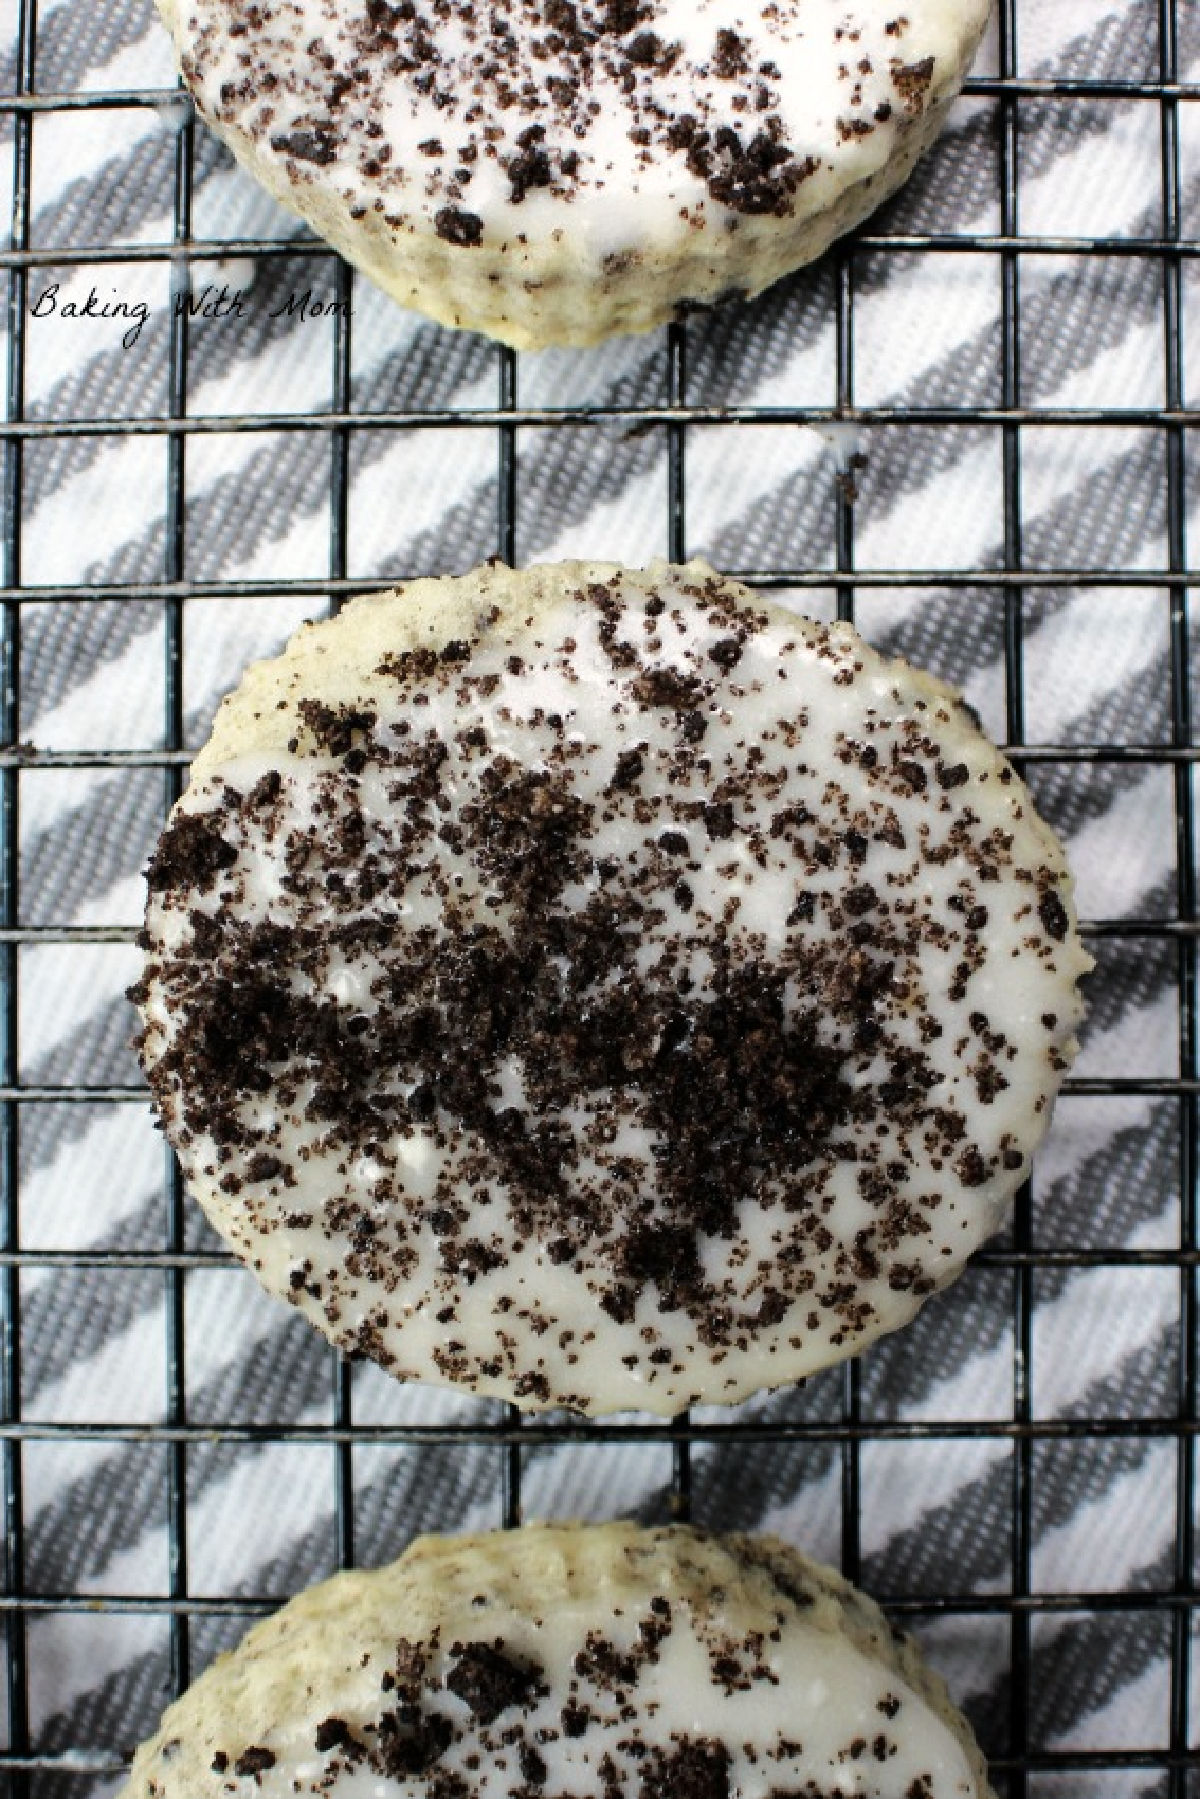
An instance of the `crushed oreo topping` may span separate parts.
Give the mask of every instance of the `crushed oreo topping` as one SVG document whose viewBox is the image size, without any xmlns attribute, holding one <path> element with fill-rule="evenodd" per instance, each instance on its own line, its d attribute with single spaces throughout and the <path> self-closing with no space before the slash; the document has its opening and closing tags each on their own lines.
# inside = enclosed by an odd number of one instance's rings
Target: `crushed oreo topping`
<svg viewBox="0 0 1200 1799">
<path fill-rule="evenodd" d="M 488 1725 L 503 1712 L 528 1700 L 540 1687 L 540 1670 L 503 1653 L 502 1645 L 473 1642 L 454 1645 L 451 1651 L 454 1666 L 446 1677 L 446 1688 L 463 1702 L 480 1722 Z"/>
<path fill-rule="evenodd" d="M 483 221 L 479 216 L 459 208 L 447 206 L 440 209 L 435 216 L 435 228 L 439 237 L 453 246 L 471 248 L 479 246 L 483 237 Z"/>
<path fill-rule="evenodd" d="M 233 867 L 237 860 L 238 850 L 221 835 L 219 820 L 186 814 L 172 820 L 164 831 L 146 870 L 147 885 L 151 893 L 163 893 L 175 889 L 193 889 L 204 894 L 211 889 L 221 871 Z"/>
<path fill-rule="evenodd" d="M 683 1737 L 671 1751 L 651 1750 L 641 1777 L 638 1799 L 730 1799 L 730 1754 L 724 1743 L 713 1739 Z"/>
<path fill-rule="evenodd" d="M 233 1762 L 233 1773 L 240 1778 L 256 1778 L 275 1766 L 276 1755 L 270 1750 L 262 1746 L 252 1745 L 244 1749 Z"/>
</svg>

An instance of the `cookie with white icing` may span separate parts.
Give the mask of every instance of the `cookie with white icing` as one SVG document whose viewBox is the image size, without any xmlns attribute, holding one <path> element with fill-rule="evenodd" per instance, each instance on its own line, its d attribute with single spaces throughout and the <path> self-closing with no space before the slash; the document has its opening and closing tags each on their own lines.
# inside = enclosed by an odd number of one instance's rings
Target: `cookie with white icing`
<svg viewBox="0 0 1200 1799">
<path fill-rule="evenodd" d="M 224 705 L 149 868 L 141 1055 L 165 1129 L 208 1216 L 269 1290 L 288 1299 L 336 1343 L 405 1377 L 452 1383 L 531 1406 L 674 1413 L 695 1402 L 732 1402 L 840 1359 L 907 1321 L 997 1227 L 1046 1127 L 1080 1017 L 1081 949 L 1064 855 L 1018 779 L 948 687 L 868 648 L 849 626 L 807 623 L 694 562 L 685 568 L 568 564 L 415 583 L 301 630 L 280 658 L 253 666 Z"/>
<path fill-rule="evenodd" d="M 502 7 L 457 0 L 158 0 L 199 112 L 263 184 L 394 298 L 446 324 L 481 330 L 520 348 L 593 343 L 614 333 L 646 330 L 693 306 L 752 295 L 820 254 L 893 192 L 937 135 L 985 27 L 990 0 L 513 0 Z"/>
<path fill-rule="evenodd" d="M 838 1575 L 772 1538 L 708 1537 L 683 1527 L 649 1530 L 621 1525 L 540 1527 L 458 1539 L 422 1538 L 394 1565 L 373 1572 L 342 1574 L 298 1597 L 217 1662 L 164 1717 L 159 1734 L 137 1752 L 123 1799 L 353 1799 L 375 1794 L 441 1799 L 644 1799 L 822 1799 L 991 1799 L 984 1762 L 969 1727 L 909 1640 L 891 1629 L 877 1606 Z"/>
</svg>

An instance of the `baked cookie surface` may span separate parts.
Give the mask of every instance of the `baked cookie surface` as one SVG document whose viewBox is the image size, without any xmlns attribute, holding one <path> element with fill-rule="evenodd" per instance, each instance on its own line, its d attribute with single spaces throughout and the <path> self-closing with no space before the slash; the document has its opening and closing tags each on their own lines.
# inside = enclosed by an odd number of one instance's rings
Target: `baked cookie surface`
<svg viewBox="0 0 1200 1799">
<path fill-rule="evenodd" d="M 269 1290 L 290 1300 L 336 1343 L 394 1371 L 544 1408 L 679 1410 L 698 1401 L 733 1402 L 841 1359 L 907 1321 L 998 1225 L 1044 1131 L 1082 1012 L 1076 981 L 1086 969 L 1063 853 L 1021 784 L 948 687 L 870 650 L 850 627 L 812 625 L 707 569 L 566 564 L 515 573 L 499 566 L 354 602 L 334 621 L 304 628 L 277 660 L 253 666 L 223 706 L 149 869 L 141 1055 L 166 1132 L 206 1213 Z"/>
<path fill-rule="evenodd" d="M 197 1799 L 229 1795 L 421 1795 L 424 1799 L 713 1799 L 834 1799 L 851 1792 L 863 1799 L 989 1799 L 985 1768 L 971 1731 L 910 1641 L 893 1632 L 876 1606 L 837 1575 L 771 1538 L 706 1537 L 685 1528 L 646 1530 L 620 1525 L 541 1527 L 458 1539 L 420 1538 L 397 1563 L 374 1572 L 340 1575 L 292 1601 L 214 1665 L 164 1717 L 160 1733 L 137 1753 L 124 1799 Z"/>
<path fill-rule="evenodd" d="M 499 8 L 452 0 L 158 0 L 199 111 L 256 177 L 393 297 L 445 323 L 482 330 L 520 348 L 593 343 L 614 333 L 646 330 L 690 306 L 754 294 L 824 251 L 899 186 L 938 132 L 983 33 L 990 0 L 518 0 Z"/>
</svg>

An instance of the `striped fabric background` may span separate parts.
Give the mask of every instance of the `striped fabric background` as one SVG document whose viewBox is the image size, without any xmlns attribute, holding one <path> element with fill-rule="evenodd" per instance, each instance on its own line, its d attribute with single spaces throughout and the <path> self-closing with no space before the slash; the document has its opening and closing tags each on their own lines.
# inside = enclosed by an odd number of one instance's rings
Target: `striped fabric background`
<svg viewBox="0 0 1200 1799">
<path fill-rule="evenodd" d="M 134 977 L 142 868 L 165 813 L 161 766 L 87 766 L 93 752 L 162 750 L 168 607 L 139 591 L 169 570 L 169 450 L 163 432 L 69 435 L 45 429 L 24 440 L 14 582 L 32 591 L 21 609 L 17 741 L 34 748 L 19 776 L 19 927 L 37 927 L 18 951 L 19 1079 L 43 1094 L 19 1110 L 21 1276 L 6 1291 L 20 1347 L 18 1411 L 21 1555 L 8 1580 L 35 1603 L 8 1643 L 28 1681 L 28 1717 L 7 1716 L 5 1748 L 46 1763 L 29 1777 L 37 1799 L 79 1799 L 115 1790 L 116 1767 L 169 1697 L 170 1450 L 155 1429 L 169 1417 L 169 1275 L 144 1261 L 170 1245 L 165 1154 L 140 1097 L 65 1101 L 45 1089 L 137 1085 L 124 987 Z M 1125 1090 L 1067 1095 L 1032 1185 L 1026 1245 L 1044 1253 L 1021 1286 L 1004 1242 L 904 1334 L 867 1354 L 853 1390 L 863 1438 L 850 1463 L 824 1426 L 844 1419 L 849 1389 L 842 1371 L 740 1408 L 739 1419 L 814 1427 L 692 1446 L 693 1515 L 703 1525 L 766 1528 L 853 1570 L 915 1628 L 997 1759 L 1033 1758 L 1026 1791 L 1062 1799 L 1177 1793 L 1161 1763 L 1171 1743 L 1171 1609 L 1178 1527 L 1177 1436 L 1128 1424 L 1177 1416 L 1181 1375 L 1181 1171 L 1179 1095 Z M 791 597 L 825 617 L 835 608 L 839 518 L 855 570 L 854 615 L 867 636 L 958 681 L 1001 741 L 1020 714 L 1030 745 L 1170 743 L 1170 593 L 1137 577 L 1169 566 L 1168 433 L 1143 414 L 1167 402 L 1163 258 L 1156 255 L 1035 253 L 1019 258 L 1019 402 L 1028 409 L 1131 411 L 1130 421 L 1023 426 L 1006 487 L 1003 428 L 993 422 L 688 425 L 685 446 L 687 548 L 732 571 L 831 571 Z M 242 1633 L 246 1615 L 206 1600 L 279 1598 L 337 1566 L 336 1452 L 320 1435 L 346 1397 L 324 1344 L 234 1267 L 189 1207 L 181 1356 L 186 1383 L 186 1568 L 192 1672 Z M 264 428 L 187 437 L 184 576 L 202 590 L 245 582 L 247 592 L 186 598 L 183 607 L 185 742 L 194 747 L 242 666 L 328 602 L 332 446 L 327 432 Z M 196 320 L 188 336 L 187 409 L 191 417 L 326 413 L 334 402 L 332 320 L 286 311 L 288 295 L 335 298 L 335 268 L 200 129 L 195 136 L 192 234 L 230 248 L 191 280 L 243 291 L 243 317 Z M 892 249 L 875 241 L 851 254 L 853 403 L 860 408 L 995 408 L 1003 403 L 1002 259 L 996 250 Z M 58 263 L 41 255 L 27 276 L 21 381 L 8 412 L 34 422 L 160 418 L 167 412 L 172 278 L 167 260 Z M 351 1379 L 354 1552 L 364 1564 L 390 1558 L 419 1530 L 499 1523 L 502 1450 L 486 1436 L 502 1408 L 391 1383 L 363 1367 Z M 354 579 L 459 571 L 497 550 L 497 430 L 483 424 L 351 432 L 345 572 Z M 1027 240 L 1162 237 L 1162 109 L 1156 97 L 1046 96 L 1032 87 L 1014 100 L 1017 225 Z M 174 231 L 181 102 L 33 113 L 29 245 L 38 252 L 168 244 Z M 517 430 L 517 559 L 593 554 L 639 562 L 668 550 L 668 431 L 610 417 Z M 1028 771 L 1040 805 L 1069 843 L 1087 920 L 1155 921 L 1179 916 L 1175 774 L 1167 762 L 1036 759 Z M 748 308 L 692 318 L 686 328 L 687 401 L 704 406 L 827 408 L 837 400 L 837 269 L 828 259 Z M 164 91 L 175 77 L 149 0 L 0 0 L 0 90 L 15 91 L 20 13 L 37 17 L 35 88 L 43 93 Z M 359 281 L 353 286 L 351 405 L 369 413 L 492 409 L 502 393 L 498 350 L 404 315 Z M 1115 932 L 1100 936 L 1080 1078 L 1169 1080 L 1181 1074 L 1177 943 Z M 671 1503 L 672 1444 L 659 1428 L 569 1443 L 544 1432 L 521 1453 L 525 1516 L 664 1519 Z M 1015 0 L 1015 69 L 1025 79 L 1153 81 L 1162 73 L 1159 0 Z M 872 234 L 988 237 L 1001 231 L 1004 152 L 997 97 L 985 91 L 961 102 L 947 136 Z M 665 335 L 516 359 L 520 408 L 657 408 L 668 401 L 669 347 Z M 1031 1301 L 1031 1439 L 1015 1469 L 1031 1481 L 1025 1546 L 1010 1434 L 958 1428 L 1014 1420 L 1014 1287 Z M 1024 589 L 1021 695 L 1006 664 L 1004 590 L 982 578 L 1019 552 L 1023 567 L 1090 577 Z M 1181 234 L 1200 238 L 1200 101 L 1181 102 Z M 1200 393 L 1200 264 L 1183 259 L 1184 401 Z M 1200 4 L 1177 0 L 1179 80 L 1200 83 Z M 1034 1605 L 1015 1631 L 1004 1603 L 1026 1546 Z M 0 207 L 11 213 L 16 127 L 0 112 Z M 145 319 L 74 318 L 90 292 Z M 1013 1641 L 1028 1658 L 1028 1706 L 1012 1702 Z M 62 940 L 62 927 L 127 926 L 115 941 Z M 285 255 L 247 257 L 244 239 L 295 243 Z M 1185 461 L 1187 509 L 1200 501 L 1200 456 Z M 410 1425 L 458 1426 L 458 1436 L 403 1440 Z M 1117 1604 L 1041 1603 L 1062 1594 L 1127 1596 Z M 918 1602 L 949 1593 L 979 1604 L 922 1612 Z M 847 1465 L 859 1484 L 848 1530 Z M 998 36 L 977 72 L 998 72 Z"/>
</svg>

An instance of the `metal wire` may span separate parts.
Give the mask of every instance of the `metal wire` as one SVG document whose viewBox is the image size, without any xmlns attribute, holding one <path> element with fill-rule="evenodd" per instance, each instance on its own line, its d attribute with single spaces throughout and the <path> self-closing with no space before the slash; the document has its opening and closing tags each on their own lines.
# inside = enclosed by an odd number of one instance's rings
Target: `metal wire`
<svg viewBox="0 0 1200 1799">
<path fill-rule="evenodd" d="M 661 1443 L 671 1451 L 673 1515 L 689 1517 L 697 1478 L 692 1451 L 697 1444 L 833 1444 L 841 1457 L 842 1558 L 852 1579 L 861 1564 L 861 1450 L 867 1443 L 989 1439 L 1012 1444 L 1011 1593 L 937 1592 L 888 1602 L 897 1618 L 962 1615 L 1006 1619 L 1012 1637 L 1008 1747 L 991 1761 L 1015 1799 L 1039 1773 L 1153 1771 L 1179 1799 L 1200 1766 L 1189 1715 L 1195 1575 L 1198 1229 L 1194 1191 L 1200 1128 L 1200 1060 L 1195 1019 L 1197 910 L 1189 655 L 1189 591 L 1200 575 L 1188 566 L 1184 480 L 1188 430 L 1200 417 L 1185 401 L 1182 335 L 1184 267 L 1200 250 L 1182 226 L 1179 111 L 1200 89 L 1178 79 L 1178 0 L 1157 0 L 1161 55 L 1157 80 L 1031 80 L 1017 75 L 1017 0 L 999 0 L 1001 73 L 971 81 L 967 93 L 996 105 L 1000 228 L 991 234 L 864 233 L 833 256 L 836 399 L 832 407 L 713 406 L 689 387 L 687 325 L 668 329 L 665 405 L 522 407 L 515 354 L 498 350 L 495 406 L 378 412 L 353 407 L 350 306 L 336 310 L 330 411 L 189 417 L 187 312 L 180 308 L 171 325 L 167 409 L 160 417 L 25 419 L 28 275 L 40 267 L 168 262 L 180 277 L 199 259 L 334 254 L 308 236 L 229 243 L 192 236 L 194 121 L 188 110 L 177 127 L 172 240 L 160 244 L 30 245 L 31 146 L 35 116 L 179 104 L 176 90 L 36 93 L 37 0 L 20 0 L 16 87 L 0 104 L 13 121 L 14 173 L 11 245 L 0 257 L 8 282 L 8 403 L 3 429 L 3 573 L 0 588 L 0 1179 L 0 1421 L 8 1742 L 0 1771 L 14 1799 L 23 1799 L 37 1775 L 92 1777 L 113 1772 L 109 1759 L 42 1755 L 30 1737 L 26 1621 L 46 1614 L 88 1612 L 167 1619 L 172 1690 L 188 1684 L 194 1619 L 253 1616 L 274 1608 L 269 1597 L 193 1596 L 188 1579 L 188 1454 L 195 1444 L 323 1444 L 331 1457 L 338 1561 L 355 1562 L 354 1449 L 367 1446 L 487 1444 L 497 1457 L 497 1523 L 520 1522 L 523 1453 L 541 1444 Z M 498 456 L 496 555 L 515 564 L 521 545 L 517 435 L 523 428 L 616 427 L 666 434 L 669 556 L 687 557 L 687 446 L 690 427 L 819 424 L 837 421 L 874 431 L 996 426 L 1002 446 L 1003 564 L 994 570 L 855 569 L 853 496 L 844 482 L 836 494 L 834 570 L 778 567 L 730 570 L 758 588 L 834 588 L 838 616 L 852 619 L 857 594 L 897 588 L 961 590 L 964 607 L 997 598 L 1003 609 L 1007 744 L 1019 766 L 1147 765 L 1170 771 L 1176 836 L 1176 917 L 1087 920 L 1090 938 L 1161 942 L 1174 955 L 1179 1007 L 1178 1075 L 1069 1079 L 1067 1094 L 1168 1096 L 1179 1109 L 1179 1248 L 1125 1251 L 1035 1248 L 1028 1189 L 1019 1197 L 1011 1248 L 984 1250 L 975 1261 L 1009 1282 L 1014 1352 L 1012 1417 L 958 1422 L 863 1421 L 859 1365 L 846 1367 L 835 1419 L 548 1423 L 509 1409 L 497 1424 L 371 1425 L 355 1422 L 352 1368 L 333 1356 L 330 1425 L 190 1422 L 184 1341 L 188 1275 L 236 1265 L 224 1252 L 186 1249 L 183 1185 L 172 1161 L 163 1250 L 23 1250 L 19 1234 L 18 1145 L 23 1108 L 41 1104 L 142 1101 L 135 1085 L 23 1083 L 18 1056 L 17 957 L 21 945 L 128 943 L 130 928 L 20 923 L 18 802 L 21 773 L 38 769 L 159 770 L 166 807 L 179 795 L 188 761 L 183 707 L 185 599 L 312 595 L 312 581 L 192 579 L 186 538 L 187 446 L 197 436 L 282 430 L 322 434 L 329 444 L 329 600 L 395 583 L 348 575 L 350 463 L 356 432 L 494 429 Z M 1025 604 L 1031 591 L 1088 587 L 1153 588 L 1168 599 L 1171 683 L 1169 744 L 1026 743 L 1023 643 Z M 998 406 L 862 406 L 854 393 L 854 268 L 862 251 L 885 256 L 930 251 L 992 255 L 1000 268 L 1002 375 Z M 141 1271 L 163 1281 L 168 1389 L 162 1426 L 38 1421 L 21 1416 L 21 1278 L 26 1269 Z M 21 1459 L 26 1443 L 156 1443 L 165 1453 L 170 1563 L 166 1597 L 25 1591 Z M 1041 1269 L 1156 1268 L 1178 1275 L 1180 1353 L 1174 1407 L 1162 1416 L 1037 1418 L 1031 1399 L 1033 1277 Z M 116 601 L 161 603 L 165 615 L 166 734 L 161 750 L 38 751 L 22 743 L 19 679 L 22 605 Z M 1022 254 L 1141 258 L 1161 270 L 1164 317 L 1164 405 L 1072 408 L 1029 405 L 1022 396 L 1020 318 Z M 1032 1564 L 1035 1446 L 1073 1440 L 1162 1440 L 1176 1446 L 1177 1525 L 1169 1583 L 1131 1592 L 1037 1591 Z M 168 464 L 167 533 L 161 580 L 26 585 L 21 566 L 23 456 L 26 444 L 74 437 L 162 437 Z M 1160 433 L 1165 444 L 1166 567 L 1151 569 L 1024 568 L 1020 467 L 1024 433 L 1051 425 L 1080 431 L 1106 426 Z M 1161 221 L 1155 237 L 1023 235 L 1018 204 L 1021 104 L 1049 99 L 1138 101 L 1161 116 Z M 1042 1752 L 1031 1747 L 1031 1630 L 1039 1616 L 1161 1614 L 1170 1624 L 1170 1720 L 1157 1748 Z M 336 300 L 351 300 L 353 275 L 335 262 Z"/>
</svg>

